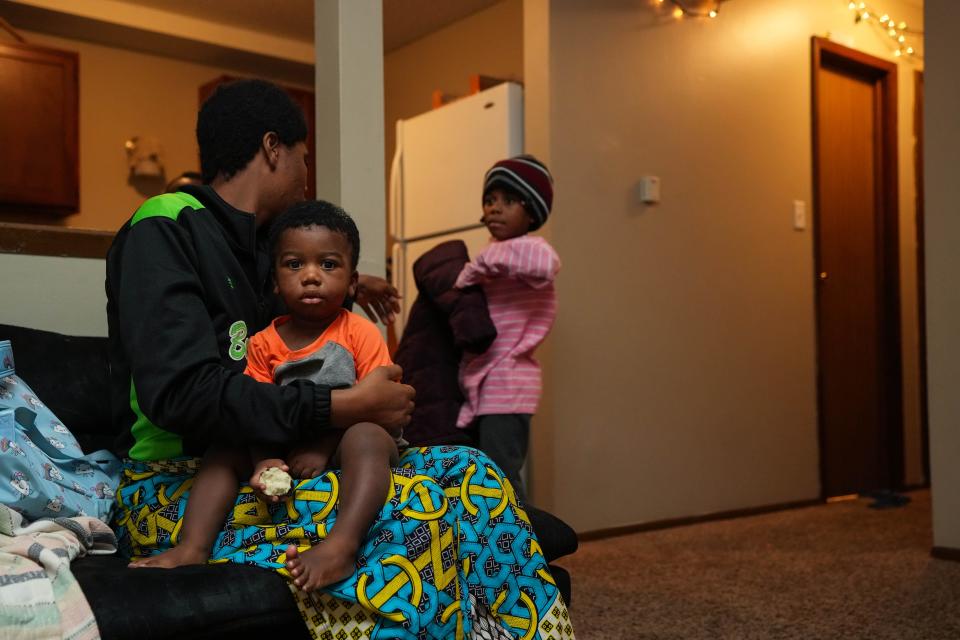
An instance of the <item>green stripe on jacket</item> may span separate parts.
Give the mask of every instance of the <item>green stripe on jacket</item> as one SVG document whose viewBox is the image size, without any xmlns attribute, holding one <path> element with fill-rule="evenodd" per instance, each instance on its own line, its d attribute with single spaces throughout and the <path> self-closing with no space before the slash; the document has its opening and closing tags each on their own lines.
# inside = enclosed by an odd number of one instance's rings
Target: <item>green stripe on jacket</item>
<svg viewBox="0 0 960 640">
<path fill-rule="evenodd" d="M 132 378 L 130 384 L 130 407 L 137 418 L 130 429 L 135 441 L 129 452 L 129 457 L 135 460 L 146 461 L 173 458 L 183 455 L 183 442 L 181 436 L 162 429 L 151 422 L 141 410 Z M 131 227 L 144 219 L 154 217 L 165 217 L 176 221 L 185 207 L 195 210 L 205 209 L 203 205 L 194 197 L 184 192 L 168 193 L 148 199 L 135 213 L 130 222 Z"/>
</svg>

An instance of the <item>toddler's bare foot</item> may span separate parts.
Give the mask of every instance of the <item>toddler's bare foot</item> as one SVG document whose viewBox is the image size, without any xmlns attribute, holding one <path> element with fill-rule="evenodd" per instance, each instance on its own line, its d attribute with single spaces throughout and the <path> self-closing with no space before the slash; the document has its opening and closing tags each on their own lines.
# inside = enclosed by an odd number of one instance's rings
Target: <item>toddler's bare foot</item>
<svg viewBox="0 0 960 640">
<path fill-rule="evenodd" d="M 198 564 L 205 564 L 210 554 L 206 550 L 193 548 L 183 545 L 179 545 L 169 550 L 157 555 L 132 561 L 128 566 L 130 568 L 142 568 L 146 567 L 155 568 L 172 568 L 185 565 Z"/>
<path fill-rule="evenodd" d="M 293 578 L 293 583 L 303 591 L 308 592 L 316 590 L 348 578 L 356 569 L 356 548 L 328 538 L 301 554 L 294 545 L 288 545 L 286 567 Z"/>
</svg>

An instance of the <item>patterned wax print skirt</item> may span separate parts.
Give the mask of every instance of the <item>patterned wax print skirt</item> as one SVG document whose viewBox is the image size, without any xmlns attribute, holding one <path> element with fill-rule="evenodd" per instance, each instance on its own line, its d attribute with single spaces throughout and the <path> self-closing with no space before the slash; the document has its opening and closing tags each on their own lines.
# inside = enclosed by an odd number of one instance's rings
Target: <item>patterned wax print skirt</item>
<svg viewBox="0 0 960 640">
<path fill-rule="evenodd" d="M 407 448 L 393 472 L 393 485 L 358 554 L 356 572 L 348 579 L 307 595 L 289 583 L 312 636 L 318 638 L 515 638 L 566 639 L 574 637 L 568 613 L 552 578 L 528 519 L 496 465 L 481 452 L 466 447 Z M 290 495 L 272 506 L 257 499 L 249 486 L 243 486 L 212 551 L 211 562 L 234 562 L 259 566 L 285 574 L 286 547 L 294 543 L 301 551 L 321 542 L 336 522 L 340 471 L 331 471 L 312 479 L 296 481 Z M 134 558 L 160 553 L 177 543 L 186 503 L 199 461 L 196 457 L 154 462 L 126 461 L 117 498 L 119 507 L 115 523 L 121 548 Z"/>
</svg>

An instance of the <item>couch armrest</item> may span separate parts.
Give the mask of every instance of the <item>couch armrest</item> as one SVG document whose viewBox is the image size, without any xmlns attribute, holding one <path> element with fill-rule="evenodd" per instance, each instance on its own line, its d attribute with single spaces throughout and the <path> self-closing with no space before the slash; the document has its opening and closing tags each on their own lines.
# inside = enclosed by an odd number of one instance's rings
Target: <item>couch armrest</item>
<svg viewBox="0 0 960 640">
<path fill-rule="evenodd" d="M 537 536 L 546 559 L 548 563 L 567 555 L 574 553 L 578 547 L 578 538 L 576 532 L 565 522 L 552 514 L 529 505 L 525 505 L 524 508 L 530 519 L 533 529 Z"/>
</svg>

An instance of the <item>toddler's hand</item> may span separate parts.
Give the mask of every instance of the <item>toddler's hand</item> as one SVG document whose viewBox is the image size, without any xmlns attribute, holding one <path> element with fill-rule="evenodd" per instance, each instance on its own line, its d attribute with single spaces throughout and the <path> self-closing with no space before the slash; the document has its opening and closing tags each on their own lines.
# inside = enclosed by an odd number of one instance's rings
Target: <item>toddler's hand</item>
<svg viewBox="0 0 960 640">
<path fill-rule="evenodd" d="M 276 458 L 271 458 L 262 460 L 256 464 L 249 482 L 258 498 L 268 503 L 274 503 L 279 502 L 281 496 L 275 495 L 269 495 L 265 493 L 266 487 L 261 478 L 261 474 L 266 470 L 273 467 L 277 468 L 285 472 L 289 472 L 289 467 L 282 459 Z"/>
</svg>

